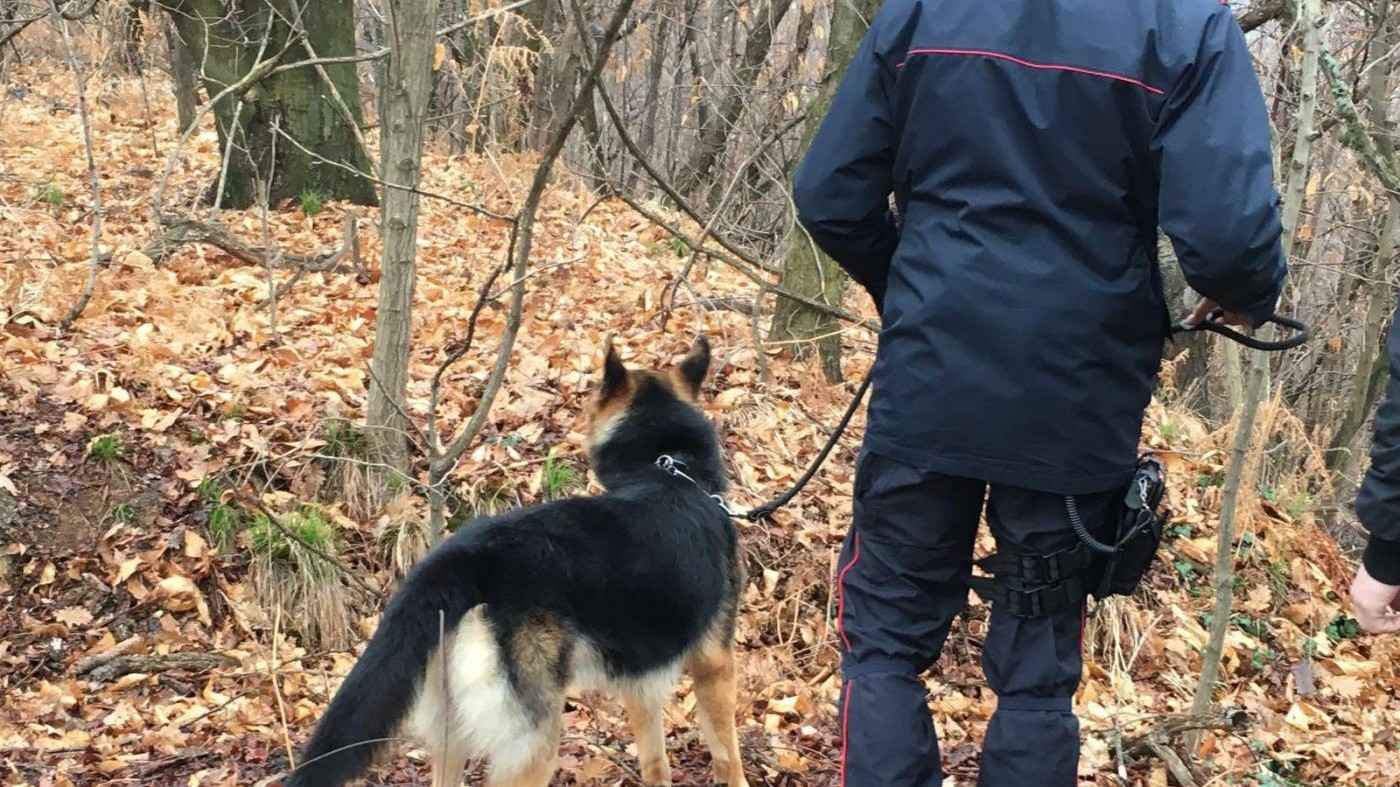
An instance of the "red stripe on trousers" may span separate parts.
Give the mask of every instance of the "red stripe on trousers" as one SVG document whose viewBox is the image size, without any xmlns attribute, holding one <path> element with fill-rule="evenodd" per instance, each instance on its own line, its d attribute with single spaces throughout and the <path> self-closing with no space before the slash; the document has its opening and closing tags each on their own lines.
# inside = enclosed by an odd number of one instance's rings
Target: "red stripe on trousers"
<svg viewBox="0 0 1400 787">
<path fill-rule="evenodd" d="M 845 698 L 843 703 L 842 720 L 842 748 L 840 772 L 840 781 L 841 787 L 846 787 L 848 739 L 849 712 L 851 696 L 853 692 L 853 682 L 847 681 L 845 688 Z"/>
<path fill-rule="evenodd" d="M 837 579 L 838 606 L 837 615 L 837 626 L 838 632 L 847 652 L 851 652 L 851 645 L 844 629 L 844 613 L 845 597 L 844 584 L 847 573 L 856 565 L 860 558 L 860 535 L 857 531 L 853 537 L 853 554 L 851 560 L 840 572 Z"/>
</svg>

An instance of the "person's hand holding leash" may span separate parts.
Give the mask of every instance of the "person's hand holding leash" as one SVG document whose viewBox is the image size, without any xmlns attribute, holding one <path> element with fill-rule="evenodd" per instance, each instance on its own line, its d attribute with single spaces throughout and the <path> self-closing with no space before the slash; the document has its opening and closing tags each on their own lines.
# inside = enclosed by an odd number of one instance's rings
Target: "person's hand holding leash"
<svg viewBox="0 0 1400 787">
<path fill-rule="evenodd" d="M 1193 328 L 1204 321 L 1210 320 L 1219 324 L 1242 327 L 1248 329 L 1255 327 L 1252 320 L 1247 316 L 1225 310 L 1214 300 L 1207 298 L 1202 298 L 1191 314 L 1182 321 L 1182 325 L 1187 328 Z M 1220 313 L 1212 319 L 1212 315 L 1216 312 Z"/>
</svg>

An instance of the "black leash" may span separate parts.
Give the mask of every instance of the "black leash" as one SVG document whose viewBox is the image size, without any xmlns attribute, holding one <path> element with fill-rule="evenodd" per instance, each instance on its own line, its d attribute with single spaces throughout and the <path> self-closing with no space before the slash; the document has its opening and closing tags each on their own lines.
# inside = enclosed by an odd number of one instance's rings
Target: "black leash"
<svg viewBox="0 0 1400 787">
<path fill-rule="evenodd" d="M 769 518 L 777 510 L 790 502 L 810 482 L 834 448 L 845 430 L 853 418 L 871 384 L 874 366 L 866 375 L 854 396 L 850 405 L 823 448 L 801 478 L 786 492 L 738 516 L 751 522 Z"/>
<path fill-rule="evenodd" d="M 1184 319 L 1174 324 L 1170 332 L 1171 337 L 1185 332 L 1204 331 L 1218 334 L 1249 348 L 1267 352 L 1278 352 L 1299 346 L 1311 338 L 1312 328 L 1302 321 L 1276 314 L 1266 319 L 1263 323 L 1272 323 L 1296 332 L 1291 336 L 1278 341 L 1263 341 L 1241 333 L 1215 321 L 1223 314 L 1223 310 L 1218 309 L 1213 311 L 1202 320 L 1194 325 L 1187 325 Z"/>
<path fill-rule="evenodd" d="M 732 511 L 720 496 L 710 495 L 719 500 L 721 507 L 732 517 L 754 522 L 770 518 L 776 511 L 791 502 L 814 477 L 831 453 L 856 413 L 872 382 L 873 366 L 860 385 L 845 413 L 818 454 L 805 472 L 792 487 L 780 495 L 746 512 Z M 1264 321 L 1295 331 L 1294 335 L 1281 340 L 1265 341 L 1243 334 L 1217 322 L 1224 310 L 1215 310 L 1197 324 L 1188 326 L 1184 320 L 1173 324 L 1169 336 L 1192 331 L 1205 331 L 1217 334 L 1251 349 L 1268 352 L 1276 352 L 1294 348 L 1308 341 L 1312 334 L 1311 327 L 1301 321 L 1280 315 L 1274 315 Z M 680 464 L 666 455 L 657 459 L 658 466 L 669 473 L 695 482 L 675 467 Z"/>
</svg>

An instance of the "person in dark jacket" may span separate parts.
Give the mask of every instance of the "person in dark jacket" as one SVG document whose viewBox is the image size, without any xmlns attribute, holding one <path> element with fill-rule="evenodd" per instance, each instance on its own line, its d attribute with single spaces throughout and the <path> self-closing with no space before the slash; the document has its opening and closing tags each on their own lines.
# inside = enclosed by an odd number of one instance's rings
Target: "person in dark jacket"
<svg viewBox="0 0 1400 787">
<path fill-rule="evenodd" d="M 953 618 L 965 606 L 975 533 L 984 505 L 1000 554 L 1045 558 L 1078 546 L 1064 503 L 1071 495 L 1086 526 L 1103 537 L 1113 530 L 1135 467 L 1141 427 L 1171 323 L 1155 252 L 1158 227 L 1171 237 L 1188 284 L 1205 296 L 1192 320 L 1221 306 L 1229 323 L 1254 326 L 1272 315 L 1285 278 L 1267 113 L 1243 33 L 1219 0 L 1152 0 L 1122 4 L 1087 0 L 886 0 L 872 22 L 794 179 L 794 197 L 801 226 L 873 297 L 882 319 L 867 430 L 857 470 L 853 521 L 838 564 L 838 627 L 844 681 L 839 711 L 844 787 L 937 787 L 943 776 L 921 676 L 938 658 Z M 1049 601 L 1015 607 L 994 599 L 982 654 L 986 678 L 999 698 L 982 750 L 980 784 L 992 787 L 1059 787 L 1076 784 L 1080 738 L 1071 700 L 1080 680 L 1083 594 L 1047 575 L 1029 586 Z"/>
<path fill-rule="evenodd" d="M 1400 333 L 1394 321 L 1400 318 L 1400 295 L 1388 337 L 1389 378 L 1384 396 L 1376 412 L 1370 465 L 1356 499 L 1356 513 L 1370 536 L 1350 592 L 1354 614 L 1363 630 L 1372 633 L 1400 633 Z"/>
</svg>

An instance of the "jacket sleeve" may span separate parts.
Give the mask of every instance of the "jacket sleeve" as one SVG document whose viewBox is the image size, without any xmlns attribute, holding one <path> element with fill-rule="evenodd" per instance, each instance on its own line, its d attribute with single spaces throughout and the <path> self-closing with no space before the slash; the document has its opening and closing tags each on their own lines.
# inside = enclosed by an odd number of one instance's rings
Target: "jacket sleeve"
<svg viewBox="0 0 1400 787">
<path fill-rule="evenodd" d="M 799 221 L 819 248 L 830 256 L 882 306 L 890 262 L 900 237 L 888 206 L 893 180 L 894 142 L 891 102 L 888 95 L 885 68 L 875 48 L 876 28 L 872 27 L 858 48 L 833 97 L 832 102 L 794 178 L 793 195 Z"/>
<path fill-rule="evenodd" d="M 1392 322 L 1388 342 L 1389 378 L 1384 396 L 1376 412 L 1370 466 L 1363 480 L 1356 502 L 1356 512 L 1362 524 L 1370 532 L 1370 539 L 1363 556 L 1363 562 L 1369 574 L 1385 584 L 1400 585 L 1400 331 Z M 1400 318 L 1400 298 L 1397 298 L 1396 318 Z"/>
<path fill-rule="evenodd" d="M 1221 6 L 1210 15 L 1193 62 L 1168 94 L 1157 123 L 1153 146 L 1159 173 L 1159 224 L 1173 243 L 1186 280 L 1196 290 L 1229 310 L 1252 317 L 1256 326 L 1273 314 L 1287 271 L 1282 249 L 1279 197 L 1274 186 L 1270 122 L 1244 36 L 1227 7 Z"/>
</svg>

